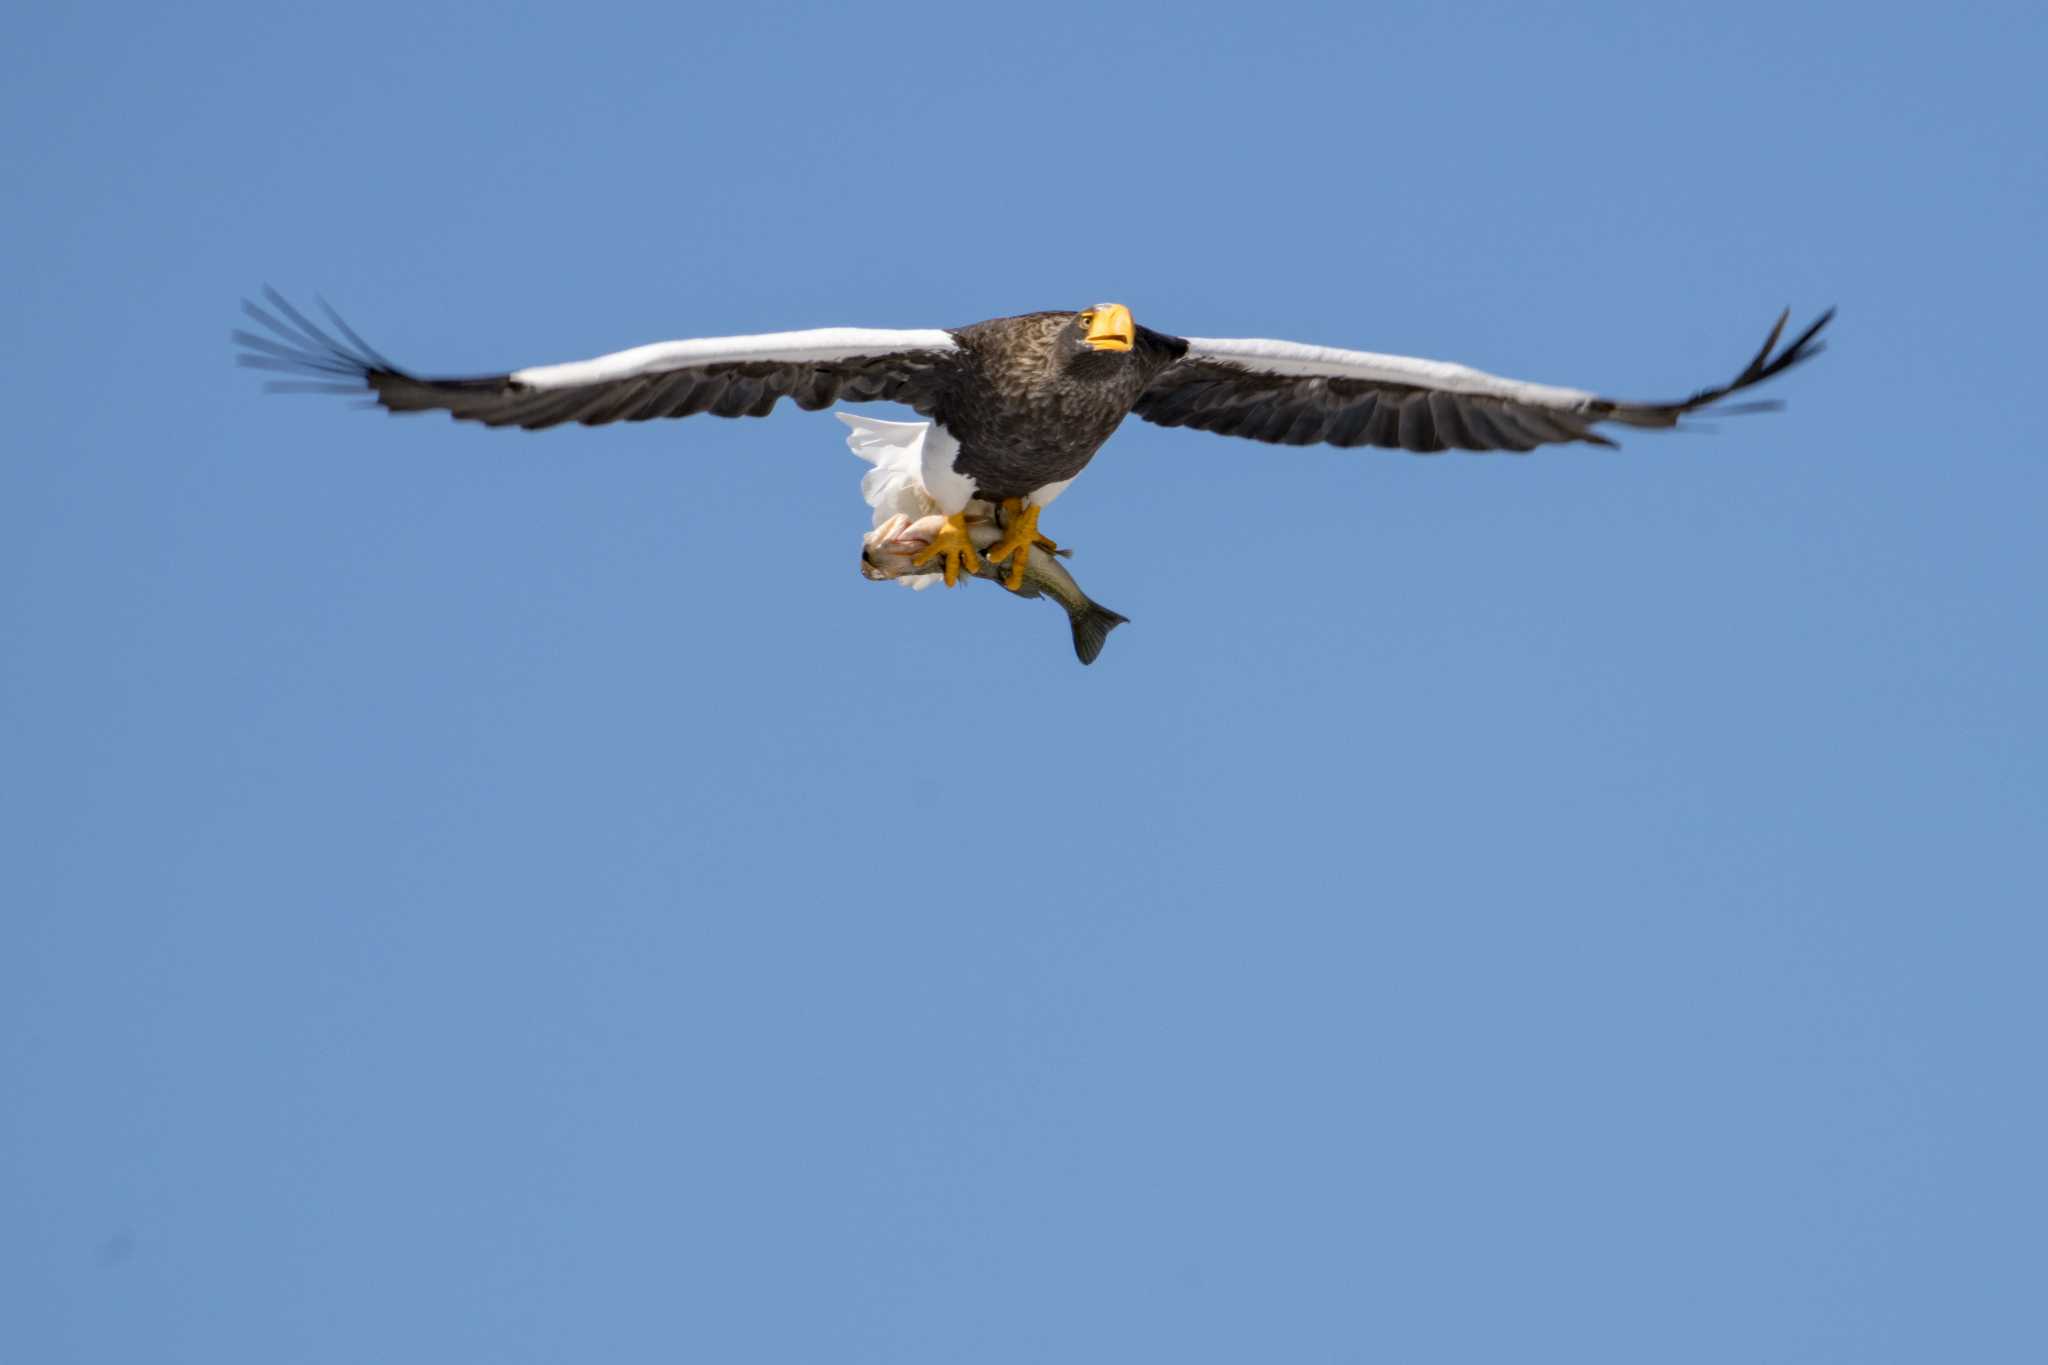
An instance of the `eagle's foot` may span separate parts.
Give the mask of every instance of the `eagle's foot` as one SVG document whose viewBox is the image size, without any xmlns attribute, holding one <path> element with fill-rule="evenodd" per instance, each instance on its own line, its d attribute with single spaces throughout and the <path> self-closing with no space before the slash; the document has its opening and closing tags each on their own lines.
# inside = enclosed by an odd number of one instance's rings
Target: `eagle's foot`
<svg viewBox="0 0 2048 1365">
<path fill-rule="evenodd" d="M 936 558 L 939 562 L 946 586 L 950 588 L 956 586 L 962 572 L 972 575 L 981 569 L 981 561 L 968 536 L 964 514 L 955 514 L 947 518 L 943 527 L 927 547 L 913 556 L 911 562 L 912 568 L 921 568 Z"/>
<path fill-rule="evenodd" d="M 1003 582 L 1006 588 L 1016 592 L 1022 588 L 1030 549 L 1035 545 L 1055 554 L 1060 549 L 1051 539 L 1036 532 L 1040 508 L 1035 505 L 1026 506 L 1022 499 L 1012 498 L 1003 500 L 1004 528 L 1002 537 L 988 548 L 987 556 L 991 564 L 1002 564 L 1006 559 L 1011 561 L 1011 566 Z"/>
</svg>

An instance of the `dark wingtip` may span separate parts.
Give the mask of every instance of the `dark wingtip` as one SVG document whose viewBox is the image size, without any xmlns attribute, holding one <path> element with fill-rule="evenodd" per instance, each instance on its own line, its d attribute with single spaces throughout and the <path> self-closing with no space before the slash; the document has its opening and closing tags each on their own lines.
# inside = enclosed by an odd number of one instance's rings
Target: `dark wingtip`
<svg viewBox="0 0 2048 1365">
<path fill-rule="evenodd" d="M 316 295 L 316 301 L 331 322 L 348 340 L 358 354 L 376 362 L 377 367 L 387 372 L 400 373 L 399 369 L 359 335 L 323 296 Z"/>
<path fill-rule="evenodd" d="M 1767 361 L 1777 344 L 1790 317 L 1790 309 L 1788 305 L 1777 318 L 1756 355 L 1745 369 L 1743 373 L 1749 373 L 1759 370 Z"/>
<path fill-rule="evenodd" d="M 1829 306 L 1782 352 L 1773 372 L 1796 365 L 1819 354 L 1826 349 L 1827 342 L 1819 339 L 1821 333 L 1835 318 L 1837 311 L 1836 306 Z"/>
<path fill-rule="evenodd" d="M 360 337 L 323 298 L 320 305 L 336 332 L 331 332 L 313 321 L 272 286 L 265 284 L 260 292 L 263 303 L 244 298 L 240 310 L 263 330 L 232 329 L 229 339 L 240 349 L 235 360 L 241 366 L 293 375 L 331 387 L 311 390 L 294 386 L 286 391 L 368 391 L 375 388 L 378 377 L 407 376 Z"/>
<path fill-rule="evenodd" d="M 1837 309 L 1831 305 L 1782 349 L 1778 345 L 1790 316 L 1789 307 L 1777 317 L 1763 345 L 1746 367 L 1728 382 L 1700 390 L 1675 404 L 1617 404 L 1614 418 L 1634 425 L 1672 427 L 1682 415 L 1718 404 L 1731 395 L 1749 389 L 1812 359 L 1827 348 L 1819 336 L 1836 315 Z M 1742 408 L 1719 410 L 1730 412 L 1763 410 L 1757 405 L 1744 404 Z"/>
</svg>

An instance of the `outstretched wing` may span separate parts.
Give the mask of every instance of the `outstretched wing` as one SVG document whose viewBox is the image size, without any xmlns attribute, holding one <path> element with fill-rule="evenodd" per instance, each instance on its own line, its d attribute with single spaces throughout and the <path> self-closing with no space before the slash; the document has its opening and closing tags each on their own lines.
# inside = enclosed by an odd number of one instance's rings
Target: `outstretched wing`
<svg viewBox="0 0 2048 1365">
<path fill-rule="evenodd" d="M 960 348 L 948 331 L 839 328 L 657 343 L 582 361 L 469 378 L 425 378 L 403 371 L 370 347 L 331 309 L 325 309 L 333 332 L 315 323 L 274 290 L 265 290 L 269 308 L 245 301 L 244 312 L 270 334 L 235 330 L 240 365 L 296 376 L 271 388 L 369 394 L 390 412 L 447 411 L 454 419 L 537 430 L 570 422 L 592 425 L 709 413 L 725 417 L 764 416 L 785 396 L 811 411 L 839 402 L 895 400 L 929 415 L 947 383 Z"/>
<path fill-rule="evenodd" d="M 1527 451 L 1550 443 L 1616 444 L 1591 428 L 1602 421 L 1644 428 L 1672 428 L 1682 416 L 1758 384 L 1820 352 L 1818 335 L 1834 314 L 1831 308 L 1781 351 L 1776 349 L 1790 312 L 1781 316 L 1751 363 L 1735 379 L 1674 402 L 1632 403 L 1604 398 L 1589 392 L 1504 379 L 1456 364 L 1267 340 L 1187 339 L 1188 353 L 1153 379 L 1135 404 L 1136 415 L 1164 426 L 1185 426 L 1280 444 L 1388 447 L 1429 454 L 1447 449 Z"/>
</svg>

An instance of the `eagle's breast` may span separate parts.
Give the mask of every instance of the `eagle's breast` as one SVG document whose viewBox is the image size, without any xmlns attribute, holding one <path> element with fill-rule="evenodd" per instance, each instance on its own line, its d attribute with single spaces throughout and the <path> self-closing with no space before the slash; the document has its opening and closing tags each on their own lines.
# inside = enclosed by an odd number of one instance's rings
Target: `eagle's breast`
<svg viewBox="0 0 2048 1365">
<path fill-rule="evenodd" d="M 1127 355 L 1107 353 L 1084 355 L 1077 364 L 1061 350 L 1060 336 L 1072 321 L 1072 313 L 1046 313 L 994 320 L 959 330 L 964 351 L 962 380 L 938 418 L 960 442 L 957 469 L 974 479 L 985 498 L 1021 497 L 1076 477 L 1130 411 L 1145 383 L 1144 370 Z"/>
</svg>

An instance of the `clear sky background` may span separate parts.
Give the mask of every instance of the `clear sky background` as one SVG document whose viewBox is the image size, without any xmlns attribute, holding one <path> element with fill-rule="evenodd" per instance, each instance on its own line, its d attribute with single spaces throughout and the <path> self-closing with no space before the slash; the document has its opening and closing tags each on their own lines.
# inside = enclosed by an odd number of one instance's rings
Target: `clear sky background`
<svg viewBox="0 0 2048 1365">
<path fill-rule="evenodd" d="M 37 7 L 11 23 L 0 91 L 6 414 L 0 509 L 0 1357 L 12 1362 L 1712 1362 L 2042 1361 L 2044 1254 L 2048 472 L 2041 428 L 2046 21 L 2038 4 L 1899 9 L 1862 5 L 458 6 Z M 570 359 L 662 338 L 829 325 L 934 326 L 1115 298 L 1160 329 L 1394 350 L 1633 397 L 1671 398 L 1734 373 L 1779 310 L 1842 306 L 1831 351 L 1773 388 L 1785 413 L 1521 458 L 1283 449 L 1131 423 L 1046 519 L 1090 591 L 1134 621 L 1084 670 L 1056 610 L 988 586 L 913 595 L 857 577 L 860 466 L 827 413 L 517 434 L 271 396 L 229 360 L 238 299 L 265 284 L 328 298 L 399 362 L 458 374 Z"/>
</svg>

